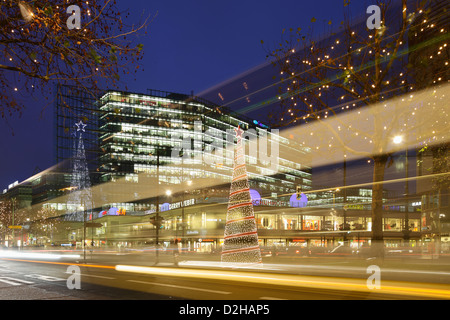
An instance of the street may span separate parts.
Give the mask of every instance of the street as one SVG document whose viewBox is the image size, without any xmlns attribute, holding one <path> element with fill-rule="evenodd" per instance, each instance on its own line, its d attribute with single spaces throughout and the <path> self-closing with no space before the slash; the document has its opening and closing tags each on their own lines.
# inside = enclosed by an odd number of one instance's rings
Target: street
<svg viewBox="0 0 450 320">
<path fill-rule="evenodd" d="M 10 261 L 2 260 L 0 263 L 0 300 L 104 300 L 131 299 L 135 300 L 144 299 L 154 300 L 165 299 L 173 299 L 169 296 L 160 296 L 156 294 L 121 289 L 113 286 L 107 288 L 97 281 L 92 281 L 93 279 L 114 280 L 114 277 L 103 275 L 98 272 L 92 275 L 87 268 L 82 277 L 82 286 L 80 290 L 69 290 L 66 283 L 69 276 L 66 272 L 67 266 L 49 264 L 33 263 L 18 261 Z"/>
<path fill-rule="evenodd" d="M 5 300 L 178 300 L 326 300 L 419 299 L 448 299 L 450 295 L 450 273 L 443 271 L 430 271 L 416 270 L 402 271 L 386 267 L 382 277 L 380 289 L 368 289 L 366 282 L 368 276 L 363 268 L 345 266 L 346 260 L 339 261 L 340 267 L 334 260 L 332 265 L 323 264 L 306 265 L 297 263 L 266 263 L 258 268 L 223 268 L 213 262 L 198 260 L 181 260 L 177 266 L 171 263 L 168 255 L 160 255 L 160 262 L 156 267 L 153 260 L 154 253 L 111 253 L 95 253 L 84 263 L 75 255 L 64 254 L 59 258 L 51 259 L 47 253 L 42 260 L 37 253 L 32 258 L 22 257 L 9 258 L 3 256 L 0 260 L 0 299 Z M 67 268 L 74 265 L 80 267 L 80 289 L 68 289 L 68 279 L 74 275 Z"/>
</svg>

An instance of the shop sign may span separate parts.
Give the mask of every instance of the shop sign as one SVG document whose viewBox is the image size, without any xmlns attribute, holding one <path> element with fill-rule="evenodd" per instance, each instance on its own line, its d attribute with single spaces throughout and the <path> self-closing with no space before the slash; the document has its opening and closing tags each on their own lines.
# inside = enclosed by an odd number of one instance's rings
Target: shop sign
<svg viewBox="0 0 450 320">
<path fill-rule="evenodd" d="M 282 207 L 290 207 L 289 202 L 285 201 L 281 201 L 268 199 L 261 199 L 259 200 L 254 200 L 253 203 L 255 205 L 271 206 Z"/>
<path fill-rule="evenodd" d="M 195 199 L 190 199 L 182 201 L 173 203 L 165 203 L 161 205 L 160 206 L 160 210 L 161 212 L 179 208 L 184 207 L 190 206 L 195 204 Z"/>
<path fill-rule="evenodd" d="M 364 210 L 364 205 L 348 204 L 347 204 L 342 207 L 346 210 L 350 209 L 353 210 Z"/>
</svg>

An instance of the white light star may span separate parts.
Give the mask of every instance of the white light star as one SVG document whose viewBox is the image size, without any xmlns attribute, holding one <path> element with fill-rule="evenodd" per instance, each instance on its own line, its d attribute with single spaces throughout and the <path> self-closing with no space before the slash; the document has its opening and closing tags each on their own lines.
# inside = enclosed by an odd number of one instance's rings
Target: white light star
<svg viewBox="0 0 450 320">
<path fill-rule="evenodd" d="M 75 124 L 76 127 L 77 125 L 77 132 L 81 130 L 83 132 L 85 132 L 85 129 L 84 128 L 88 125 L 84 124 L 80 119 L 80 122 Z"/>
</svg>

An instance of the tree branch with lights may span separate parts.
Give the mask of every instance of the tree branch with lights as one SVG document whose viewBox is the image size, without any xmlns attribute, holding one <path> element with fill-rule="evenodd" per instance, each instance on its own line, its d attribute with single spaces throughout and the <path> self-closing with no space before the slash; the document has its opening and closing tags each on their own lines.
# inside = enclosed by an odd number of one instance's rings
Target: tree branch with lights
<svg viewBox="0 0 450 320">
<path fill-rule="evenodd" d="M 0 113 L 3 119 L 17 112 L 21 113 L 25 106 L 22 98 L 35 95 L 40 91 L 47 100 L 51 100 L 47 92 L 58 84 L 65 84 L 88 88 L 94 93 L 102 81 L 112 86 L 117 86 L 120 82 L 120 75 L 139 71 L 139 62 L 143 56 L 143 45 L 138 42 L 140 36 L 145 36 L 152 16 L 142 17 L 140 24 L 130 26 L 125 23 L 129 14 L 120 11 L 115 1 L 109 0 L 73 1 L 69 0 L 27 1 L 5 0 L 0 3 L 0 85 Z M 77 5 L 81 10 L 81 29 L 69 29 L 67 21 L 71 15 L 65 10 L 72 5 Z"/>
<path fill-rule="evenodd" d="M 412 51 L 417 50 L 424 46 L 435 46 L 444 37 L 448 38 L 448 26 L 426 25 L 429 1 L 423 1 L 413 4 L 409 1 L 402 0 L 400 7 L 391 1 L 375 1 L 381 10 L 381 28 L 370 30 L 361 24 L 352 25 L 348 9 L 345 11 L 345 20 L 341 22 L 340 32 L 334 33 L 330 32 L 330 36 L 321 40 L 315 40 L 314 30 L 315 18 L 311 20 L 311 26 L 304 35 L 299 27 L 296 31 L 291 29 L 287 38 L 283 30 L 282 42 L 275 50 L 266 49 L 267 56 L 279 72 L 278 93 L 279 105 L 270 113 L 271 127 L 289 127 L 314 123 L 322 125 L 324 130 L 314 133 L 317 146 L 312 146 L 315 151 L 320 146 L 329 147 L 326 151 L 339 148 L 344 154 L 351 154 L 373 160 L 372 211 L 372 240 L 379 241 L 383 240 L 382 217 L 383 183 L 386 165 L 392 156 L 390 149 L 393 134 L 412 132 L 424 125 L 425 119 L 414 119 L 414 106 L 400 110 L 390 103 L 391 99 L 403 95 L 407 97 L 416 90 L 414 72 L 414 66 L 409 63 L 408 58 Z M 413 33 L 426 28 L 437 28 L 439 34 L 429 42 L 421 43 L 416 47 L 408 46 L 408 37 Z M 379 108 L 371 108 L 375 105 L 384 105 L 386 112 Z M 352 147 L 350 141 L 356 139 L 360 142 Z M 392 14 L 401 19 L 389 19 Z M 372 146 L 360 148 L 362 143 Z M 367 130 L 360 125 L 355 125 L 365 123 Z M 340 116 L 344 114 L 351 114 L 352 116 Z"/>
</svg>

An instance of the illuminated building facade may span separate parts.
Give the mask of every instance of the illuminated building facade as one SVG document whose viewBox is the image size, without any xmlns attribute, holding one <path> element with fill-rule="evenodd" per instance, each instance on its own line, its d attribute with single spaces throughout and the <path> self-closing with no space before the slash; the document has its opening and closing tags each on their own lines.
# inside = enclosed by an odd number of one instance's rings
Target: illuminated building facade
<svg viewBox="0 0 450 320">
<path fill-rule="evenodd" d="M 252 196 L 258 203 L 276 210 L 282 205 L 292 206 L 289 201 L 299 187 L 305 192 L 311 189 L 310 149 L 288 139 L 252 120 L 233 115 L 233 111 L 190 96 L 160 91 L 151 91 L 147 94 L 113 91 L 107 91 L 98 99 L 98 146 L 99 154 L 96 175 L 99 182 L 92 187 L 96 210 L 90 218 L 102 223 L 103 227 L 93 231 L 95 244 L 121 245 L 155 243 L 155 226 L 149 220 L 158 213 L 164 219 L 159 230 L 162 242 L 172 241 L 180 236 L 189 248 L 206 246 L 205 235 L 210 237 L 209 245 L 221 245 L 233 165 L 235 128 L 239 125 L 246 131 L 243 135 L 246 142 L 245 157 Z M 75 239 L 80 239 L 81 231 L 77 228 Z"/>
<path fill-rule="evenodd" d="M 102 183 L 120 181 L 129 187 L 130 192 L 140 192 L 132 189 L 138 184 L 142 187 L 142 183 L 157 184 L 168 188 L 173 185 L 192 183 L 198 186 L 205 182 L 215 187 L 215 192 L 211 189 L 196 191 L 211 197 L 228 191 L 233 162 L 234 129 L 240 124 L 245 130 L 248 143 L 246 157 L 251 188 L 257 190 L 262 197 L 274 199 L 295 193 L 297 186 L 302 186 L 302 190 L 311 190 L 310 149 L 302 146 L 255 124 L 251 120 L 235 116 L 221 108 L 198 101 L 188 96 L 158 91 L 148 95 L 110 91 L 100 98 L 100 107 L 101 112 L 99 146 L 102 151 L 99 160 Z M 115 197 L 114 192 L 107 196 Z M 118 192 L 123 193 L 122 186 Z"/>
<path fill-rule="evenodd" d="M 239 124 L 245 130 L 246 148 L 246 162 L 259 239 L 261 247 L 302 245 L 323 246 L 351 237 L 354 244 L 369 240 L 371 227 L 370 207 L 371 189 L 347 189 L 344 201 L 343 192 L 326 188 L 322 191 L 312 190 L 311 165 L 311 150 L 299 143 L 274 133 L 259 122 L 233 115 L 231 111 L 189 96 L 158 91 L 145 94 L 114 91 L 106 91 L 95 103 L 87 120 L 86 153 L 98 156 L 88 163 L 97 165 L 91 174 L 96 177 L 92 186 L 94 209 L 88 219 L 102 224 L 101 228 L 89 230 L 88 237 L 97 246 L 131 246 L 154 245 L 158 234 L 160 244 L 168 245 L 176 240 L 189 249 L 203 251 L 217 250 L 222 245 L 232 171 L 233 144 L 234 130 Z M 401 227 L 404 214 L 386 206 L 384 226 L 388 239 L 402 238 Z M 74 223 L 73 228 L 58 237 L 57 243 L 81 243 L 84 230 Z M 64 192 L 64 196 L 47 201 L 45 205 L 64 213 L 69 193 Z M 278 143 L 276 167 L 272 166 L 270 155 L 273 141 Z M 258 148 L 265 144 L 265 158 L 258 153 L 252 153 L 252 142 L 257 141 Z M 67 137 L 67 146 L 73 145 L 70 139 L 70 130 L 61 130 Z M 65 119 L 67 123 L 77 124 L 81 117 Z M 410 214 L 410 222 L 417 224 L 419 218 Z M 153 222 L 157 213 L 163 219 L 158 223 Z M 296 190 L 299 186 L 302 193 L 297 199 Z M 267 133 L 267 141 L 261 139 Z"/>
<path fill-rule="evenodd" d="M 99 143 L 102 152 L 99 160 L 100 188 L 104 188 L 104 201 L 93 218 L 105 226 L 98 230 L 95 238 L 110 245 L 142 245 L 155 243 L 157 224 L 159 242 L 168 245 L 177 239 L 190 249 L 204 251 L 217 249 L 223 244 L 224 230 L 232 170 L 232 152 L 226 148 L 226 138 L 240 123 L 247 131 L 258 132 L 268 130 L 257 126 L 251 121 L 220 112 L 213 106 L 201 103 L 189 97 L 162 92 L 148 95 L 111 91 L 104 94 L 100 100 L 101 120 Z M 272 171 L 250 155 L 246 153 L 246 161 L 260 244 L 263 247 L 301 245 L 321 246 L 325 243 L 343 240 L 345 232 L 352 235 L 356 243 L 370 239 L 371 221 L 370 210 L 372 189 L 346 189 L 345 202 L 343 193 L 335 190 L 312 191 L 310 169 L 308 160 L 310 151 L 302 146 L 280 136 L 275 136 L 279 141 L 278 167 Z M 387 203 L 385 208 L 384 229 L 388 234 L 387 239 L 401 238 L 404 213 Z M 211 132 L 219 132 L 223 139 L 223 162 L 207 162 L 206 158 L 214 147 Z M 414 236 L 418 237 L 419 212 L 411 213 L 410 221 L 416 225 Z M 160 224 L 151 223 L 157 212 L 162 218 Z M 301 186 L 302 194 L 297 200 L 296 186 Z M 187 151 L 190 155 L 184 158 L 180 156 Z M 116 212 L 110 213 L 111 208 L 115 208 Z M 133 223 L 129 222 L 124 219 L 133 219 Z"/>
</svg>

